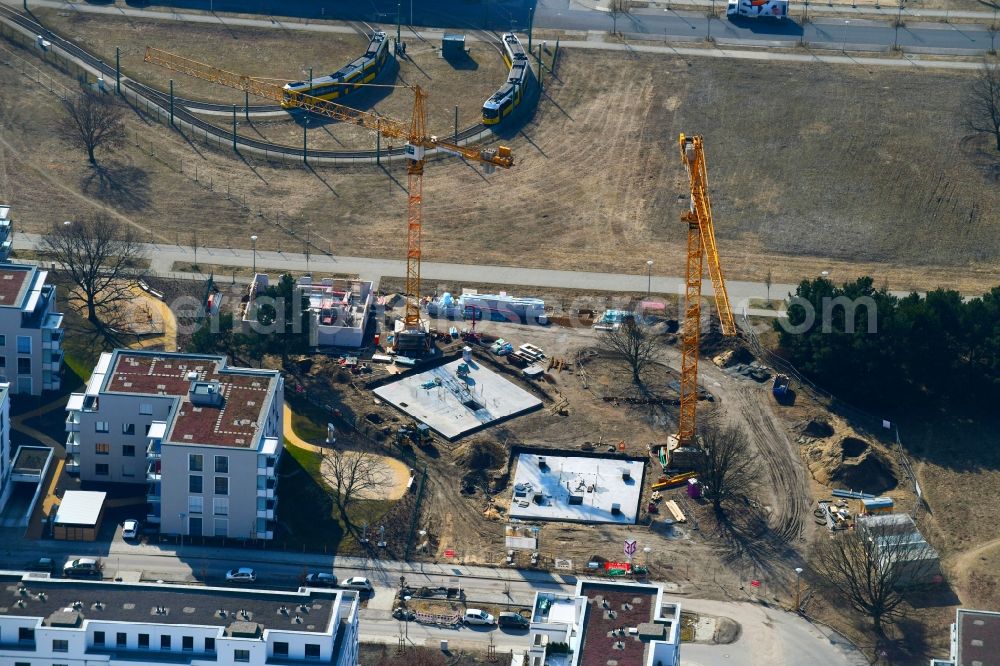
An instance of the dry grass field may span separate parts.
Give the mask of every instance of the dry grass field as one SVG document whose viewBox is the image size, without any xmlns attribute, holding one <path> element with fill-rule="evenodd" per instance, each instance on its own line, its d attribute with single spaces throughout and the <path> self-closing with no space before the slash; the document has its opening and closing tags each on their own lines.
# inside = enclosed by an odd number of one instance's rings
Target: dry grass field
<svg viewBox="0 0 1000 666">
<path fill-rule="evenodd" d="M 475 167 L 450 158 L 430 163 L 425 180 L 425 256 L 431 260 L 452 260 L 642 273 L 645 257 L 657 257 L 656 271 L 676 275 L 682 265 L 684 176 L 675 150 L 678 131 L 705 134 L 720 249 L 730 278 L 760 278 L 772 268 L 775 281 L 792 281 L 827 269 L 836 280 L 867 272 L 894 288 L 953 286 L 975 291 L 1000 281 L 1000 192 L 996 178 L 998 157 L 963 135 L 957 115 L 969 75 L 793 64 L 748 66 L 745 62 L 563 51 L 556 79 L 548 79 L 545 98 L 534 116 L 505 132 L 518 160 L 516 168 L 486 177 Z M 198 218 L 213 220 L 200 243 L 245 245 L 252 226 L 263 249 L 292 245 L 286 233 L 240 210 L 237 198 L 296 229 L 309 225 L 314 238 L 337 253 L 400 257 L 404 247 L 405 168 L 304 169 L 294 165 L 271 165 L 210 149 L 136 116 L 129 123 L 143 145 L 113 158 L 122 172 L 114 183 L 103 183 L 74 151 L 67 152 L 47 131 L 54 114 L 50 95 L 20 93 L 11 113 L 8 159 L 27 161 L 27 169 L 8 169 L 12 199 L 27 230 L 80 213 L 81 197 L 110 206 L 164 238 L 177 239 L 175 217 L 194 207 Z M 48 161 L 27 155 L 59 155 Z M 132 176 L 132 186 L 115 188 Z"/>
</svg>

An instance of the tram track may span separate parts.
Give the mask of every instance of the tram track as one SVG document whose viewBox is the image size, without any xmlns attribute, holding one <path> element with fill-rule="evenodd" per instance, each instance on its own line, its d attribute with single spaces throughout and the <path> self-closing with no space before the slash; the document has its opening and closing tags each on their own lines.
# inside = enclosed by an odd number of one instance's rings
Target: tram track
<svg viewBox="0 0 1000 666">
<path fill-rule="evenodd" d="M 292 158 L 297 162 L 303 159 L 329 163 L 351 163 L 403 157 L 405 148 L 400 147 L 389 150 L 317 150 L 269 142 L 239 135 L 201 118 L 198 114 L 227 115 L 234 111 L 245 115 L 271 115 L 288 112 L 278 104 L 238 106 L 199 101 L 174 96 L 173 101 L 173 115 L 175 124 L 187 125 L 205 136 L 205 141 L 210 135 L 218 145 L 235 144 L 237 149 L 242 148 L 286 161 Z M 41 36 L 68 58 L 100 74 L 105 80 L 115 82 L 116 69 L 76 44 L 56 34 L 37 21 L 8 7 L 0 5 L 0 17 L 32 35 Z M 124 96 L 156 106 L 161 111 L 171 107 L 169 94 L 131 78 L 120 77 Z M 459 143 L 471 143 L 491 131 L 481 123 L 461 130 L 455 139 Z M 366 22 L 353 21 L 348 23 L 361 33 L 372 30 Z M 493 41 L 499 41 L 491 35 Z"/>
</svg>

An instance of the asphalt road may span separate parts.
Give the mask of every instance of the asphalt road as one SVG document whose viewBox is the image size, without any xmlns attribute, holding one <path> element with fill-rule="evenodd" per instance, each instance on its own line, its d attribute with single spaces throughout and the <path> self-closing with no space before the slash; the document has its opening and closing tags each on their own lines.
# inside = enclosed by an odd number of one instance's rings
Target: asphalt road
<svg viewBox="0 0 1000 666">
<path fill-rule="evenodd" d="M 719 40 L 752 41 L 788 45 L 804 40 L 814 47 L 823 46 L 852 50 L 882 49 L 897 42 L 897 31 L 887 22 L 853 19 L 818 18 L 804 25 L 795 18 L 782 21 L 739 19 L 708 19 L 703 13 L 677 12 L 662 8 L 634 9 L 628 16 L 620 17 L 617 22 L 618 31 L 628 36 L 662 36 L 670 38 L 703 38 L 709 35 Z M 898 42 L 905 50 L 922 49 L 932 52 L 983 52 L 990 49 L 991 39 L 987 26 L 932 23 L 911 23 L 898 30 Z M 541 0 L 535 18 L 535 26 L 572 30 L 611 31 L 613 20 L 607 13 L 574 7 L 569 0 Z M 725 2 L 719 0 L 720 11 Z"/>
</svg>

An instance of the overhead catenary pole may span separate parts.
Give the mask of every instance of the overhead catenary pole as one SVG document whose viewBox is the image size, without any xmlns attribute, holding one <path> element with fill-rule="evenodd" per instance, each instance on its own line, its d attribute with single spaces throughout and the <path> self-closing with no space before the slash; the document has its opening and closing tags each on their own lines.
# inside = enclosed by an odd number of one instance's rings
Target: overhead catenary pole
<svg viewBox="0 0 1000 666">
<path fill-rule="evenodd" d="M 232 133 L 232 143 L 234 152 L 238 152 L 237 141 L 237 108 L 235 104 L 233 106 Z"/>
<path fill-rule="evenodd" d="M 541 44 L 539 45 L 538 50 L 538 82 L 540 90 L 544 91 L 543 78 L 542 50 Z"/>
<path fill-rule="evenodd" d="M 116 46 L 116 65 L 115 69 L 116 83 L 116 94 L 121 94 L 120 73 L 120 48 Z"/>
<path fill-rule="evenodd" d="M 459 112 L 459 106 L 455 104 L 454 111 L 454 140 L 457 144 L 458 140 L 458 126 L 459 118 L 458 120 Z"/>
<path fill-rule="evenodd" d="M 532 43 L 533 16 L 533 7 L 529 7 L 528 28 L 528 52 L 531 53 Z"/>
<path fill-rule="evenodd" d="M 308 165 L 307 144 L 307 135 L 308 119 L 307 117 L 303 125 L 303 160 L 304 164 Z"/>
<path fill-rule="evenodd" d="M 245 103 L 244 107 L 245 113 L 245 118 L 249 123 L 249 91 L 245 91 Z"/>
<path fill-rule="evenodd" d="M 174 92 L 173 79 L 170 79 L 169 84 L 169 113 L 170 123 L 172 127 L 174 124 Z"/>
<path fill-rule="evenodd" d="M 397 13 L 396 48 L 398 53 L 399 44 L 401 39 L 401 2 L 397 2 Z"/>
</svg>

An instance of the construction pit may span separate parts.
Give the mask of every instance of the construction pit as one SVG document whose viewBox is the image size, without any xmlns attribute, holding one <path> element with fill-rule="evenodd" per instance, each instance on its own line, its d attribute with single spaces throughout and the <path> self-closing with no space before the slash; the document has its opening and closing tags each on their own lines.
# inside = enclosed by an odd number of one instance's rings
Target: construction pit
<svg viewBox="0 0 1000 666">
<path fill-rule="evenodd" d="M 420 373 L 409 375 L 375 389 L 374 394 L 451 441 L 476 431 L 539 408 L 542 401 L 470 358 L 458 359 Z"/>
<path fill-rule="evenodd" d="M 518 457 L 509 512 L 509 517 L 525 520 L 541 520 L 590 523 L 635 524 L 642 490 L 645 463 L 637 460 L 600 458 L 587 456 L 563 456 L 546 453 L 521 453 Z"/>
</svg>

